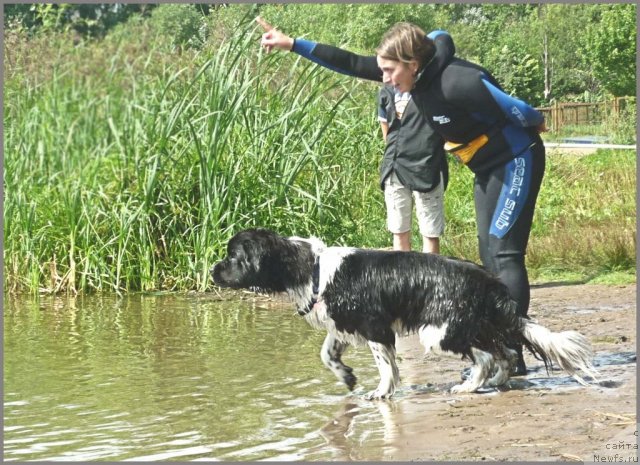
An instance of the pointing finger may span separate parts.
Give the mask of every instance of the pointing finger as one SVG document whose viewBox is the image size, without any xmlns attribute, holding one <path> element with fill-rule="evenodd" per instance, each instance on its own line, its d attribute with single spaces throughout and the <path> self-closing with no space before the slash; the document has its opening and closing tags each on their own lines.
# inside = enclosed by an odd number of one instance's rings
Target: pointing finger
<svg viewBox="0 0 640 465">
<path fill-rule="evenodd" d="M 264 30 L 268 32 L 274 29 L 274 27 L 259 16 L 255 18 L 255 20 Z"/>
</svg>

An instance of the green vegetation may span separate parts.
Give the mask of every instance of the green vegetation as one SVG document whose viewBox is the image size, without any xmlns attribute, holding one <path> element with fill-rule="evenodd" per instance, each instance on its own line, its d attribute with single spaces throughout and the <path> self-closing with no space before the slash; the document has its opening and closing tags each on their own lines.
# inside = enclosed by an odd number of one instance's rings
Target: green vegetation
<svg viewBox="0 0 640 465">
<path fill-rule="evenodd" d="M 547 166 L 546 176 L 539 199 L 527 261 L 534 271 L 533 276 L 556 271 L 580 273 L 587 279 L 592 280 L 608 273 L 634 272 L 636 261 L 636 154 L 632 151 L 602 151 L 581 157 L 559 155 L 550 157 Z"/>
<path fill-rule="evenodd" d="M 374 110 L 376 86 L 331 73 L 291 54 L 262 54 L 252 24 L 235 9 L 236 18 L 219 16 L 219 27 L 198 28 L 199 42 L 163 32 L 169 23 L 193 27 L 194 16 L 189 12 L 186 21 L 171 23 L 162 8 L 156 8 L 149 21 L 138 15 L 115 27 L 99 42 L 75 41 L 72 31 L 32 34 L 20 28 L 7 30 L 5 63 L 4 284 L 7 291 L 51 291 L 204 290 L 210 287 L 208 269 L 221 255 L 227 239 L 241 227 L 266 226 L 285 234 L 316 235 L 330 243 L 374 247 L 389 247 L 382 194 L 378 186 L 378 165 L 383 149 Z M 570 272 L 588 278 L 614 272 L 628 276 L 635 267 L 635 153 L 602 151 L 586 157 L 550 156 L 533 229 L 528 261 L 533 279 Z M 446 204 L 448 225 L 442 253 L 478 260 L 470 171 L 453 162 Z"/>
<path fill-rule="evenodd" d="M 143 18 L 174 47 L 202 49 L 236 32 L 238 21 L 261 14 L 292 35 L 310 36 L 315 40 L 349 46 L 353 50 L 369 54 L 376 47 L 382 34 L 397 21 L 411 21 L 426 30 L 445 29 L 453 34 L 459 55 L 483 64 L 495 74 L 506 90 L 536 105 L 545 105 L 552 101 L 588 101 L 609 95 L 622 96 L 635 95 L 636 58 L 636 4 L 629 2 L 618 4 L 412 4 L 408 3 L 386 4 L 182 4 L 13 4 L 5 6 L 5 28 L 20 28 L 32 35 L 62 31 L 71 32 L 76 41 L 86 38 L 104 37 L 125 21 Z"/>
</svg>

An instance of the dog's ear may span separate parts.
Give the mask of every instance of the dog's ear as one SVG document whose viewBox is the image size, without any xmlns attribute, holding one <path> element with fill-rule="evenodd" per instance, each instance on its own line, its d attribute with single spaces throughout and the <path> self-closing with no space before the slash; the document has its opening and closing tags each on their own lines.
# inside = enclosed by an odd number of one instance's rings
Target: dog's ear
<svg viewBox="0 0 640 465">
<path fill-rule="evenodd" d="M 274 259 L 278 257 L 279 251 L 283 249 L 282 244 L 285 239 L 273 231 L 263 228 L 255 228 L 242 231 L 235 236 L 232 240 L 234 249 L 243 254 L 243 259 L 255 269 L 257 269 L 268 263 L 273 263 Z"/>
</svg>

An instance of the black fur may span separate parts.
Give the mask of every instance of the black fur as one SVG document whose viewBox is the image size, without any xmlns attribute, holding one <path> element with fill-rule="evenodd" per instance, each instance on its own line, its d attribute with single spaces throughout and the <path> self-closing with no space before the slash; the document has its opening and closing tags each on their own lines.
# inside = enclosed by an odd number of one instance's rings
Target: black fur
<svg viewBox="0 0 640 465">
<path fill-rule="evenodd" d="M 442 326 L 445 322 L 449 324 L 445 339 L 441 342 L 442 349 L 472 357 L 471 346 L 492 352 L 496 350 L 496 345 L 519 339 L 520 326 L 519 319 L 515 313 L 515 304 L 508 296 L 506 287 L 478 265 L 437 255 L 412 252 L 363 251 L 345 258 L 333 280 L 322 293 L 330 315 L 339 330 L 351 333 L 357 332 L 369 340 L 386 344 L 393 344 L 396 338 L 391 323 L 400 321 L 404 330 L 414 332 L 424 325 Z"/>
</svg>

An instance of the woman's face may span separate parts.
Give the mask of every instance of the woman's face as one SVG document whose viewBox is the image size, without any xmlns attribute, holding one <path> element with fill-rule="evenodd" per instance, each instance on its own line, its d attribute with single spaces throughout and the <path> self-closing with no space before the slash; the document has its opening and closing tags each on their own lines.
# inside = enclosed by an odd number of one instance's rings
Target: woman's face
<svg viewBox="0 0 640 465">
<path fill-rule="evenodd" d="M 418 67 L 417 61 L 413 60 L 408 63 L 387 59 L 379 56 L 377 58 L 377 63 L 383 74 L 383 83 L 394 86 L 398 90 L 401 92 L 407 92 L 413 89 L 413 88 Z"/>
</svg>

